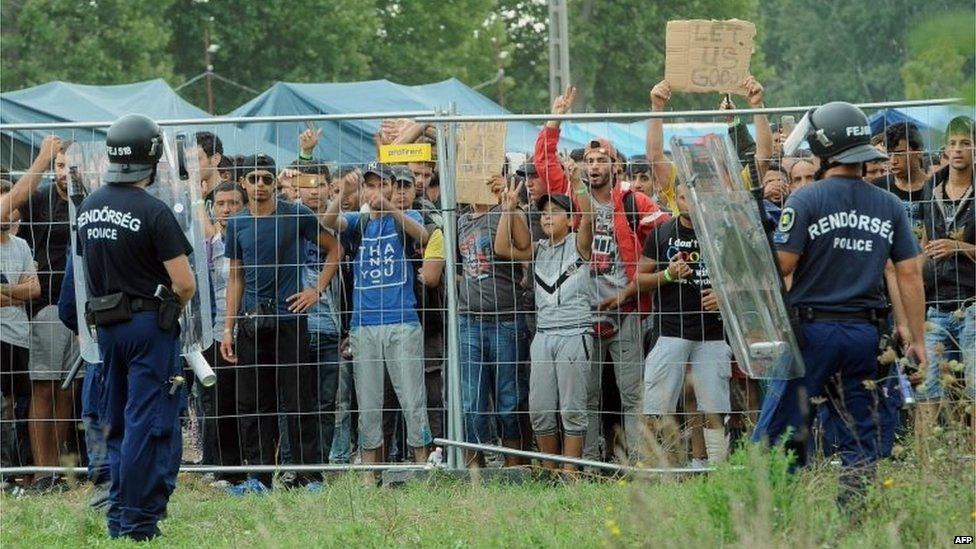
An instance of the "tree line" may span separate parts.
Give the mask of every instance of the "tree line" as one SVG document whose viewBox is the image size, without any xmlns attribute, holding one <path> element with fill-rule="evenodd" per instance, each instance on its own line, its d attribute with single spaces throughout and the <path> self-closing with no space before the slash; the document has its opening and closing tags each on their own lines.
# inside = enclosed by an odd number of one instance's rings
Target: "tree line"
<svg viewBox="0 0 976 549">
<path fill-rule="evenodd" d="M 241 86 L 214 80 L 215 112 L 224 113 L 252 98 L 275 82 L 336 82 L 385 78 L 403 84 L 419 84 L 455 77 L 515 112 L 544 112 L 549 108 L 547 0 L 308 0 L 301 2 L 268 2 L 221 0 L 4 0 L 0 16 L 0 89 L 7 91 L 59 80 L 91 84 L 117 84 L 162 77 L 175 87 L 205 71 L 205 33 L 214 46 L 209 58 L 215 72 Z M 766 86 L 771 105 L 809 104 L 828 99 L 869 101 L 948 96 L 973 83 L 973 6 L 964 0 L 877 0 L 869 2 L 789 0 L 690 0 L 676 4 L 642 0 L 569 0 L 571 73 L 579 92 L 578 108 L 596 112 L 647 110 L 649 87 L 664 75 L 665 22 L 675 19 L 742 19 L 755 22 L 759 31 L 751 70 Z M 684 94 L 675 99 L 674 108 L 715 107 L 717 97 Z M 202 109 L 207 106 L 204 84 L 200 80 L 180 90 L 181 95 Z"/>
</svg>

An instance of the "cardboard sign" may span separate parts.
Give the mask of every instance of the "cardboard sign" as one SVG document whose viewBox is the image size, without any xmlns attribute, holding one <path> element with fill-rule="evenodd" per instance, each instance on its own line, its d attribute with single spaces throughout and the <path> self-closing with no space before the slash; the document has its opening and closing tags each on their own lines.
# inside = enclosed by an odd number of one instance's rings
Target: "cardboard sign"
<svg viewBox="0 0 976 549">
<path fill-rule="evenodd" d="M 505 141 L 507 129 L 505 122 L 477 122 L 461 124 L 457 142 L 456 183 L 457 199 L 458 203 L 493 205 L 498 203 L 498 198 L 491 193 L 487 183 L 492 176 L 501 174 L 505 159 Z"/>
<path fill-rule="evenodd" d="M 674 91 L 733 93 L 745 96 L 746 90 L 741 84 L 750 73 L 749 68 L 756 31 L 755 25 L 750 22 L 732 19 L 725 21 L 691 20 L 667 22 L 665 78 Z"/>
<path fill-rule="evenodd" d="M 397 163 L 418 162 L 431 161 L 432 157 L 432 149 L 430 143 L 411 143 L 409 144 L 381 145 L 379 149 L 379 159 L 381 163 Z"/>
</svg>

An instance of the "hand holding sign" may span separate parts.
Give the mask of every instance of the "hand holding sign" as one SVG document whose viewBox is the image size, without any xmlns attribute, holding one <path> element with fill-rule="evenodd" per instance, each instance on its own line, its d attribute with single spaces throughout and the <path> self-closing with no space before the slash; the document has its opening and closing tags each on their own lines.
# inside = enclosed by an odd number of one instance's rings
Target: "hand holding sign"
<svg viewBox="0 0 976 549">
<path fill-rule="evenodd" d="M 659 111 L 663 110 L 666 106 L 671 97 L 671 87 L 667 80 L 662 80 L 651 89 L 650 95 L 652 110 Z"/>
<path fill-rule="evenodd" d="M 748 94 L 744 83 L 749 74 L 749 63 L 753 49 L 753 43 L 756 32 L 755 25 L 749 22 L 737 20 L 720 21 L 689 20 L 685 21 L 671 21 L 667 23 L 665 77 L 674 91 L 735 93 L 741 95 Z"/>
<path fill-rule="evenodd" d="M 412 123 L 410 119 L 385 119 L 381 121 L 380 129 L 378 133 L 378 145 L 384 145 L 394 143 L 397 139 L 404 128 Z"/>
<path fill-rule="evenodd" d="M 743 81 L 743 86 L 746 90 L 747 100 L 751 108 L 759 108 L 763 107 L 764 99 L 764 88 L 754 77 L 750 75 Z"/>
</svg>

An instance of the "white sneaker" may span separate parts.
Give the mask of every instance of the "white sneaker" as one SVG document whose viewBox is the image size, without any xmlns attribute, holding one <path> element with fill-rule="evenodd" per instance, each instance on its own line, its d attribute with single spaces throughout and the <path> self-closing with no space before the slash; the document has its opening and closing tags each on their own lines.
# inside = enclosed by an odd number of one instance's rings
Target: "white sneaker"
<svg viewBox="0 0 976 549">
<path fill-rule="evenodd" d="M 231 487 L 233 484 L 226 480 L 216 480 L 208 484 L 210 487 L 216 489 L 221 490 L 225 490 Z"/>
<path fill-rule="evenodd" d="M 692 469 L 705 469 L 709 467 L 706 461 L 698 458 L 694 458 L 691 460 L 690 467 Z"/>
</svg>

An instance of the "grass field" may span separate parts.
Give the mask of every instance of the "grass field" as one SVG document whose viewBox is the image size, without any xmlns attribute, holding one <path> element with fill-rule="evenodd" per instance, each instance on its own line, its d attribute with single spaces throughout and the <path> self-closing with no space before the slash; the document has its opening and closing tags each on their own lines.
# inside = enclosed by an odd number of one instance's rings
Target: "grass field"
<svg viewBox="0 0 976 549">
<path fill-rule="evenodd" d="M 554 483 L 540 481 L 519 485 L 467 483 L 444 478 L 413 482 L 399 488 L 368 488 L 358 476 L 349 475 L 333 480 L 322 494 L 281 490 L 269 495 L 234 498 L 212 490 L 194 477 L 182 478 L 169 507 L 169 518 L 160 524 L 165 536 L 149 545 L 172 547 L 558 547 L 641 546 L 664 547 L 950 547 L 954 536 L 975 534 L 974 462 L 953 457 L 943 448 L 926 464 L 918 463 L 910 453 L 901 461 L 881 464 L 878 485 L 870 492 L 863 508 L 848 517 L 835 507 L 836 470 L 827 465 L 795 475 L 787 474 L 785 458 L 752 449 L 736 453 L 729 464 L 710 476 L 644 480 L 586 480 Z M 77 489 L 59 496 L 38 496 L 22 499 L 0 498 L 0 547 L 95 547 L 125 545 L 107 540 L 103 515 L 86 510 L 87 489 Z"/>
</svg>

